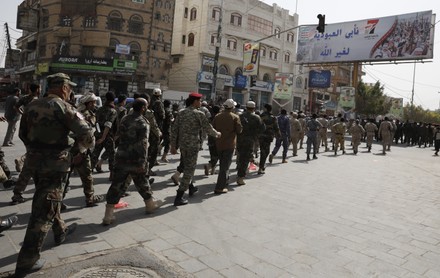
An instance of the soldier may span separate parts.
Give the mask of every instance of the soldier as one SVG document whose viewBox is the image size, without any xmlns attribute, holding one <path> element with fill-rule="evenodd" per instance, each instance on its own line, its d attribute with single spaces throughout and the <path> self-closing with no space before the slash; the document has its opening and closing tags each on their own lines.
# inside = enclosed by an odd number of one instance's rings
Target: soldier
<svg viewBox="0 0 440 278">
<path fill-rule="evenodd" d="M 162 136 L 163 140 L 162 143 L 163 149 L 163 153 L 161 159 L 162 162 L 168 163 L 167 155 L 170 149 L 170 136 L 171 126 L 174 120 L 173 114 L 171 110 L 171 102 L 168 100 L 164 100 L 165 118 L 162 127 Z"/>
<path fill-rule="evenodd" d="M 325 151 L 328 151 L 328 145 L 327 130 L 329 125 L 329 121 L 327 119 L 327 115 L 323 114 L 325 115 L 320 115 L 322 116 L 318 118 L 317 121 L 321 123 L 322 127 L 322 128 L 319 129 L 318 135 L 319 139 L 318 146 L 318 153 L 319 151 L 319 146 L 321 146 L 325 147 Z"/>
<path fill-rule="evenodd" d="M 360 121 L 361 120 L 357 119 L 354 124 L 350 127 L 349 132 L 352 136 L 352 143 L 354 155 L 358 153 L 358 147 L 360 144 L 361 139 L 363 135 L 365 132 L 364 128 L 360 125 Z"/>
<path fill-rule="evenodd" d="M 275 156 L 282 144 L 283 148 L 282 159 L 282 163 L 287 163 L 287 153 L 290 142 L 290 122 L 285 109 L 281 109 L 281 112 L 277 119 L 278 124 L 281 136 L 276 139 L 275 147 L 272 151 L 270 158 L 270 162 L 272 162 L 273 157 Z"/>
<path fill-rule="evenodd" d="M 221 133 L 216 131 L 211 125 L 203 112 L 199 110 L 201 103 L 202 94 L 196 93 L 190 93 L 188 101 L 189 107 L 186 108 L 180 111 L 173 125 L 171 133 L 171 154 L 177 154 L 177 146 L 179 146 L 183 163 L 183 176 L 178 189 L 174 202 L 174 206 L 186 205 L 188 202 L 183 196 L 186 190 L 190 189 L 190 195 L 194 194 L 198 189 L 195 187 L 190 185 L 194 175 L 201 141 L 200 136 L 201 130 L 205 131 L 209 136 L 220 137 Z"/>
<path fill-rule="evenodd" d="M 334 151 L 335 155 L 337 155 L 338 148 L 340 144 L 340 146 L 343 153 L 344 155 L 345 153 L 345 142 L 344 138 L 346 130 L 346 127 L 345 120 L 342 116 L 339 120 L 339 122 L 333 125 L 332 129 L 334 133 L 335 142 Z"/>
<path fill-rule="evenodd" d="M 265 165 L 267 157 L 269 156 L 269 163 L 272 163 L 273 157 L 274 155 L 270 153 L 270 146 L 274 138 L 275 137 L 280 138 L 281 135 L 277 119 L 272 113 L 272 106 L 269 104 L 264 105 L 265 112 L 261 113 L 260 117 L 262 121 L 265 126 L 265 130 L 260 134 L 258 138 L 260 150 L 260 157 L 258 174 L 265 174 Z"/>
<path fill-rule="evenodd" d="M 23 194 L 31 178 L 31 173 L 27 170 L 26 163 L 26 154 L 25 154 L 19 158 L 15 159 L 15 163 L 17 172 L 20 172 L 18 179 L 14 186 L 12 200 L 11 204 L 14 205 L 27 201 L 23 198 Z M 30 86 L 30 93 L 20 98 L 15 107 L 16 110 L 21 114 L 23 114 L 23 110 L 27 105 L 33 101 L 38 99 L 40 95 L 41 89 L 39 84 L 32 83 Z"/>
<path fill-rule="evenodd" d="M 40 252 L 47 233 L 52 228 L 56 245 L 61 245 L 76 228 L 76 222 L 67 227 L 61 218 L 60 211 L 63 193 L 71 163 L 71 157 L 70 150 L 74 143 L 71 134 L 75 135 L 81 153 L 94 145 L 94 139 L 92 130 L 78 111 L 67 102 L 72 89 L 76 84 L 70 81 L 69 75 L 58 73 L 47 77 L 48 87 L 48 96 L 31 102 L 25 109 L 20 126 L 19 135 L 27 150 L 26 162 L 34 180 L 36 190 L 34 194 L 31 214 L 22 246 L 18 256 L 15 273 L 16 277 L 22 277 L 31 272 L 37 271 L 42 268 L 45 262 L 40 256 Z"/>
<path fill-rule="evenodd" d="M 5 181 L 3 183 L 4 188 L 9 188 L 13 186 L 14 186 L 15 182 L 11 178 L 11 173 L 4 159 L 4 157 L 5 155 L 0 146 L 0 166 L 4 173 L 4 175 L 7 177 L 3 177 Z M 6 120 L 6 118 L 1 116 L 0 117 L 0 121 L 5 122 Z"/>
<path fill-rule="evenodd" d="M 162 132 L 156 120 L 156 117 L 154 111 L 150 109 L 147 109 L 144 114 L 144 116 L 147 120 L 150 125 L 149 145 L 148 152 L 148 165 L 149 169 L 148 174 L 150 176 L 154 176 L 157 174 L 151 169 L 155 166 L 158 165 L 157 158 L 159 151 L 160 138 L 162 137 Z M 150 98 L 146 93 L 140 96 L 145 99 L 149 102 Z M 161 123 L 164 121 L 162 119 Z"/>
<path fill-rule="evenodd" d="M 165 110 L 164 105 L 161 99 L 162 93 L 161 89 L 157 88 L 156 87 L 153 91 L 150 110 L 151 109 L 153 111 L 156 122 L 160 130 L 162 131 L 162 128 L 163 122 L 165 118 Z"/>
<path fill-rule="evenodd" d="M 440 125 L 436 125 L 435 127 L 434 134 L 434 141 L 435 153 L 434 155 L 438 156 L 438 153 L 440 149 Z"/>
<path fill-rule="evenodd" d="M 310 160 L 310 155 L 312 144 L 313 146 L 313 159 L 317 159 L 318 145 L 319 144 L 318 137 L 318 133 L 321 128 L 322 130 L 322 126 L 321 123 L 317 121 L 317 114 L 313 114 L 311 119 L 306 123 L 307 141 L 307 151 L 306 149 L 307 156 L 307 160 Z"/>
<path fill-rule="evenodd" d="M 366 139 L 366 143 L 368 150 L 368 152 L 371 152 L 372 144 L 374 138 L 378 129 L 377 125 L 374 123 L 374 119 L 369 119 L 365 126 L 365 130 L 367 135 Z"/>
<path fill-rule="evenodd" d="M 98 195 L 94 195 L 94 190 L 92 173 L 91 160 L 91 151 L 92 150 L 88 149 L 81 153 L 76 143 L 72 149 L 73 163 L 72 163 L 74 168 L 79 175 L 82 182 L 83 190 L 86 198 L 85 202 L 87 207 L 91 207 L 96 206 L 98 202 L 103 202 L 103 197 Z M 80 104 L 78 110 L 83 114 L 84 118 L 91 128 L 95 131 L 96 122 L 96 118 L 94 112 L 97 97 L 92 93 L 88 93 L 80 98 Z"/>
<path fill-rule="evenodd" d="M 92 169 L 96 167 L 101 152 L 104 147 L 108 155 L 110 176 L 110 180 L 112 177 L 112 173 L 114 164 L 115 148 L 115 143 L 114 139 L 117 128 L 117 113 L 114 102 L 115 96 L 113 92 L 108 92 L 105 96 L 106 100 L 103 106 L 98 109 L 96 113 L 96 120 L 97 122 L 95 135 L 96 139 L 96 145 L 91 157 L 92 159 Z M 98 172 L 101 169 L 97 169 Z"/>
<path fill-rule="evenodd" d="M 383 121 L 381 123 L 379 127 L 378 133 L 382 141 L 383 150 L 382 152 L 385 156 L 387 147 L 388 147 L 388 151 L 390 151 L 390 147 L 389 147 L 391 143 L 390 140 L 392 140 L 392 138 L 391 133 L 393 128 L 392 125 L 389 120 L 388 117 L 385 117 Z"/>
<path fill-rule="evenodd" d="M 12 141 L 16 131 L 17 123 L 20 119 L 21 115 L 15 108 L 16 103 L 18 102 L 21 91 L 19 88 L 15 88 L 6 99 L 4 105 L 5 113 L 4 111 L 4 116 L 7 120 L 8 126 L 4 139 L 3 146 L 6 147 L 12 146 L 14 145 Z"/>
<path fill-rule="evenodd" d="M 237 166 L 238 170 L 237 175 L 237 185 L 240 186 L 246 184 L 244 180 L 249 163 L 252 158 L 252 155 L 254 143 L 258 138 L 265 128 L 264 124 L 260 117 L 254 113 L 256 105 L 254 101 L 248 101 L 246 105 L 246 111 L 242 113 L 239 117 L 243 128 L 242 132 L 237 137 Z"/>
<path fill-rule="evenodd" d="M 300 133 L 301 135 L 302 129 L 301 124 L 298 119 L 297 120 L 298 114 L 295 112 L 291 112 L 290 123 L 290 138 L 292 145 L 292 154 L 294 157 L 297 156 L 298 142 L 300 138 Z"/>
<path fill-rule="evenodd" d="M 209 136 L 207 141 L 210 157 L 210 159 L 208 163 L 204 165 L 205 176 L 210 174 L 213 175 L 215 172 L 215 168 L 219 160 L 219 158 L 216 143 L 217 139 L 215 137 Z M 220 107 L 216 105 L 214 107 L 213 105 L 210 121 L 212 125 L 216 115 L 220 113 Z"/>
<path fill-rule="evenodd" d="M 300 111 L 298 114 L 298 121 L 299 121 L 301 125 L 301 129 L 299 141 L 299 149 L 303 149 L 303 142 L 306 130 L 306 122 L 305 115 Z"/>
<path fill-rule="evenodd" d="M 219 159 L 220 168 L 214 193 L 217 194 L 227 193 L 228 191 L 227 187 L 229 176 L 229 170 L 232 160 L 236 144 L 236 135 L 242 132 L 242 125 L 239 116 L 234 113 L 233 110 L 236 104 L 232 99 L 228 99 L 223 103 L 224 111 L 216 116 L 213 121 L 213 127 L 223 135 L 216 139 L 216 143 L 217 155 Z"/>
<path fill-rule="evenodd" d="M 120 138 L 120 143 L 115 158 L 115 162 L 114 173 L 112 183 L 107 193 L 106 197 L 107 203 L 105 213 L 102 224 L 107 225 L 111 224 L 115 219 L 113 214 L 115 205 L 119 202 L 122 195 L 126 190 L 128 185 L 126 181 L 130 175 L 138 191 L 144 200 L 145 204 L 145 209 L 147 213 L 151 213 L 162 205 L 162 201 L 157 201 L 153 199 L 150 184 L 146 175 L 148 171 L 147 159 L 149 128 L 149 123 L 143 115 L 147 109 L 149 103 L 143 98 L 137 98 L 132 105 L 133 112 L 124 117 L 121 122 L 121 127 L 117 134 Z"/>
</svg>

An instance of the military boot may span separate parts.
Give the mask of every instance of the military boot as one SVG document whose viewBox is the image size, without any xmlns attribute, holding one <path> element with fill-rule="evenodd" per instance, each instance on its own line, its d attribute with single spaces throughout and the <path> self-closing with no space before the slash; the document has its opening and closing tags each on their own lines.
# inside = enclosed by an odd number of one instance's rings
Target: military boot
<svg viewBox="0 0 440 278">
<path fill-rule="evenodd" d="M 179 185 L 179 178 L 181 173 L 178 171 L 176 171 L 171 177 L 171 179 L 174 183 L 175 185 Z"/>
<path fill-rule="evenodd" d="M 114 212 L 114 205 L 112 204 L 106 204 L 105 216 L 104 216 L 103 220 L 102 225 L 106 226 L 112 224 L 114 222 L 115 218 L 113 214 Z"/>
<path fill-rule="evenodd" d="M 177 192 L 174 202 L 174 206 L 179 206 L 188 204 L 188 200 L 184 199 L 183 196 L 185 192 L 183 191 L 177 190 Z"/>
<path fill-rule="evenodd" d="M 198 188 L 193 185 L 195 184 L 191 183 L 189 186 L 189 196 L 193 196 L 197 191 L 198 193 Z"/>
<path fill-rule="evenodd" d="M 245 185 L 246 184 L 243 177 L 238 177 L 236 183 L 237 181 L 237 185 L 240 186 Z"/>
<path fill-rule="evenodd" d="M 152 197 L 147 200 L 144 200 L 146 211 L 147 214 L 153 213 L 156 209 L 163 205 L 163 202 L 159 200 L 156 200 Z"/>
<path fill-rule="evenodd" d="M 211 165 L 208 163 L 209 164 L 205 164 L 204 167 L 204 173 L 205 175 L 209 175 L 211 169 Z"/>
</svg>

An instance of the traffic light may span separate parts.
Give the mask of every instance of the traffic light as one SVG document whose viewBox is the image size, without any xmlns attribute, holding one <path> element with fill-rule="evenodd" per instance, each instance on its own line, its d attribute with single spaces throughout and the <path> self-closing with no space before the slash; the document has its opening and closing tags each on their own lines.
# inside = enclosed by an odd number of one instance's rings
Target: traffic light
<svg viewBox="0 0 440 278">
<path fill-rule="evenodd" d="M 319 14 L 318 14 L 317 18 L 319 19 L 318 26 L 316 28 L 319 33 L 324 33 L 325 31 L 325 15 Z"/>
</svg>

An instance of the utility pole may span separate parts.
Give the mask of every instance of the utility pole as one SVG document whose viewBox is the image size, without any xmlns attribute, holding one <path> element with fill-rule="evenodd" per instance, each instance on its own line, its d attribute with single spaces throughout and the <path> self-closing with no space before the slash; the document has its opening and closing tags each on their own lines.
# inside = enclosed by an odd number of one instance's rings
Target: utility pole
<svg viewBox="0 0 440 278">
<path fill-rule="evenodd" d="M 217 37 L 215 53 L 214 60 L 213 72 L 213 76 L 211 92 L 211 100 L 215 102 L 216 100 L 216 86 L 217 82 L 218 64 L 219 57 L 220 53 L 221 39 L 222 24 L 223 12 L 223 0 L 221 2 L 221 6 L 219 18 L 219 22 L 217 32 Z"/>
<path fill-rule="evenodd" d="M 411 112 L 410 114 L 412 120 L 414 117 L 414 103 L 413 105 L 414 99 L 414 89 L 415 83 L 416 67 L 416 61 L 414 61 L 414 65 L 413 78 L 412 90 L 411 101 L 411 105 L 410 110 L 411 108 Z"/>
<path fill-rule="evenodd" d="M 5 27 L 6 37 L 8 46 L 6 54 L 7 57 L 9 57 L 9 67 L 13 67 L 13 59 L 12 54 L 13 56 L 12 50 L 10 37 L 8 24 L 7 21 L 4 25 Z M 5 69 L 6 67 L 6 62 L 5 64 Z"/>
</svg>

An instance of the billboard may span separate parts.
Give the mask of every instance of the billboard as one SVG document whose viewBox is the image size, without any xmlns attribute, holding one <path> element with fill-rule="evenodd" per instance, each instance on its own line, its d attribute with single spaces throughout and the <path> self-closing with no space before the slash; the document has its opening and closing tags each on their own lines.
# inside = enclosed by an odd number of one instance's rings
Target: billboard
<svg viewBox="0 0 440 278">
<path fill-rule="evenodd" d="M 430 10 L 421 12 L 378 18 L 332 24 L 326 25 L 325 32 L 321 34 L 316 31 L 316 26 L 301 26 L 299 30 L 298 40 L 297 63 L 324 63 L 362 61 L 391 61 L 400 60 L 433 59 L 434 29 L 435 17 Z"/>
<path fill-rule="evenodd" d="M 311 70 L 309 73 L 309 82 L 308 86 L 314 88 L 329 88 L 331 83 L 331 74 L 330 70 Z"/>
<path fill-rule="evenodd" d="M 340 94 L 338 98 L 338 107 L 340 111 L 346 112 L 350 111 L 354 111 L 355 107 L 355 88 L 353 87 L 340 87 Z"/>
<path fill-rule="evenodd" d="M 260 44 L 258 43 L 245 43 L 243 47 L 244 47 L 243 54 L 243 75 L 249 76 L 250 75 L 258 75 L 258 69 L 260 57 Z"/>
<path fill-rule="evenodd" d="M 392 116 L 394 118 L 398 119 L 402 119 L 403 117 L 403 98 L 390 98 L 391 104 L 390 110 L 389 111 L 388 116 Z"/>
<path fill-rule="evenodd" d="M 276 73 L 275 76 L 274 92 L 274 96 L 273 97 L 277 99 L 285 99 L 290 100 L 292 95 L 293 89 L 293 74 L 287 73 Z"/>
</svg>

